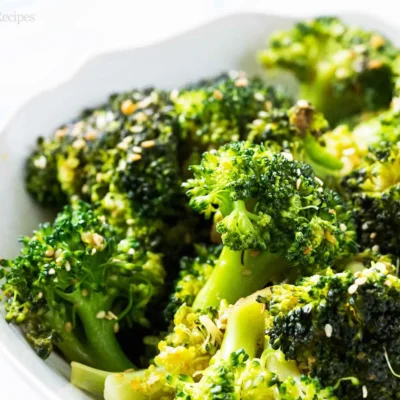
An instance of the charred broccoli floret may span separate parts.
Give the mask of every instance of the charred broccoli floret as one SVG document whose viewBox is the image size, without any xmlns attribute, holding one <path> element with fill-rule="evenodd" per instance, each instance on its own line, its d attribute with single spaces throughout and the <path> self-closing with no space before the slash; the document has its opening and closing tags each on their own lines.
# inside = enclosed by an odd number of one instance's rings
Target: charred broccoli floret
<svg viewBox="0 0 400 400">
<path fill-rule="evenodd" d="M 300 98 L 304 98 L 310 101 L 321 111 L 325 114 L 330 122 L 335 123 L 340 119 L 362 111 L 371 110 L 377 110 L 388 106 L 396 91 L 395 87 L 398 73 L 398 51 L 389 40 L 375 32 L 369 32 L 353 26 L 348 26 L 337 18 L 331 17 L 322 17 L 309 21 L 297 23 L 291 30 L 277 32 L 269 38 L 269 48 L 261 52 L 259 56 L 262 64 L 267 68 L 275 68 L 287 70 L 293 73 L 300 83 Z"/>
<path fill-rule="evenodd" d="M 273 348 L 282 350 L 288 360 L 295 360 L 301 372 L 318 378 L 323 385 L 335 387 L 335 393 L 339 399 L 361 399 L 366 397 L 376 399 L 389 399 L 398 398 L 400 391 L 399 380 L 394 371 L 398 371 L 400 363 L 399 344 L 400 280 L 394 275 L 395 269 L 391 264 L 380 262 L 372 264 L 370 268 L 353 273 L 349 271 L 341 273 L 305 278 L 296 286 L 290 285 L 275 286 L 265 291 L 265 295 L 260 295 L 259 301 L 267 305 L 267 331 Z"/>
<path fill-rule="evenodd" d="M 96 213 L 88 204 L 78 200 L 74 200 L 59 213 L 54 224 L 45 223 L 30 237 L 22 238 L 23 248 L 20 255 L 14 259 L 0 261 L 6 275 L 2 289 L 4 294 L 7 321 L 22 325 L 28 341 L 41 357 L 46 358 L 55 345 L 68 360 L 82 362 L 87 365 L 112 371 L 120 371 L 130 367 L 131 363 L 123 353 L 117 341 L 116 334 L 122 325 L 147 324 L 145 314 L 148 304 L 162 293 L 165 273 L 160 255 L 142 250 L 138 242 L 131 238 L 116 243 L 115 233 L 103 216 Z"/>
<path fill-rule="evenodd" d="M 254 145 L 248 142 L 237 142 L 204 154 L 200 165 L 192 166 L 194 177 L 184 184 L 190 199 L 190 205 L 197 211 L 209 217 L 217 211 L 221 212 L 222 218 L 216 229 L 222 234 L 223 247 L 222 252 L 210 277 L 195 299 L 194 308 L 200 308 L 218 305 L 222 298 L 232 304 L 241 297 L 248 295 L 270 282 L 288 279 L 293 275 L 312 275 L 317 270 L 327 268 L 336 260 L 355 251 L 355 231 L 350 213 L 336 194 L 323 188 L 321 179 L 317 178 L 309 165 L 289 159 L 287 153 L 274 154 L 262 145 Z"/>
</svg>

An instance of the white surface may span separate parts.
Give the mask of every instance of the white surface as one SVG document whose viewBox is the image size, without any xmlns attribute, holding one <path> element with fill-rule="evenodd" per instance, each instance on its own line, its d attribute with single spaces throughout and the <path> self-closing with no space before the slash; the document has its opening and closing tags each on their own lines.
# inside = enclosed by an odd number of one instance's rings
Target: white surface
<svg viewBox="0 0 400 400">
<path fill-rule="evenodd" d="M 361 2 L 337 1 L 328 6 L 319 1 L 298 2 L 292 1 L 216 1 L 212 2 L 174 1 L 115 1 L 45 2 L 29 0 L 0 1 L 0 12 L 34 13 L 36 21 L 19 24 L 0 22 L 0 47 L 2 58 L 0 65 L 0 124 L 10 117 L 12 112 L 34 94 L 54 86 L 70 77 L 88 59 L 107 50 L 141 46 L 186 30 L 218 15 L 236 10 L 259 10 L 302 15 L 339 13 L 335 10 L 356 11 L 360 9 L 383 19 L 382 30 L 390 30 L 389 23 L 397 24 L 397 14 L 393 1 L 380 1 L 378 5 Z M 272 18 L 264 23 L 236 23 L 223 32 L 219 32 L 220 27 L 216 24 L 208 42 L 217 47 L 215 52 L 210 51 L 209 45 L 201 49 L 202 37 L 194 35 L 191 40 L 199 40 L 196 50 L 192 55 L 190 46 L 184 51 L 173 55 L 173 49 L 161 46 L 156 53 L 147 54 L 145 50 L 118 54 L 112 58 L 100 57 L 74 78 L 75 86 L 65 85 L 61 97 L 48 93 L 25 106 L 23 111 L 13 120 L 0 144 L 0 160 L 4 163 L 0 167 L 0 218 L 3 228 L 13 226 L 16 232 L 4 231 L 0 234 L 0 253 L 10 250 L 15 237 L 35 224 L 39 215 L 31 212 L 31 205 L 23 195 L 19 171 L 16 167 L 38 134 L 47 133 L 57 124 L 66 121 L 85 105 L 94 104 L 104 98 L 110 90 L 149 83 L 171 86 L 192 78 L 216 72 L 223 68 L 243 66 L 243 56 L 250 45 L 245 40 L 251 38 L 251 46 L 259 47 L 265 39 L 266 33 L 278 19 Z M 47 370 L 47 366 L 35 358 L 27 345 L 16 337 L 16 330 L 4 329 L 4 322 L 0 327 L 0 341 L 6 343 L 5 350 L 13 354 L 19 363 L 28 366 L 32 372 L 41 374 L 44 385 L 50 383 L 53 388 L 65 385 L 60 377 Z M 11 365 L 8 357 L 0 355 L 1 399 L 45 399 L 46 395 L 36 395 L 37 390 L 24 375 Z M 6 203 L 4 193 L 15 189 L 12 201 Z M 134 54 L 138 54 L 146 67 L 131 61 Z M 150 69 L 146 57 L 155 57 Z M 18 218 L 14 211 L 17 201 L 20 212 Z M 180 45 L 187 46 L 187 34 Z M 5 161 L 1 156 L 6 152 L 10 153 Z M 217 43 L 225 37 L 224 43 Z M 376 22 L 374 28 L 380 27 Z"/>
</svg>

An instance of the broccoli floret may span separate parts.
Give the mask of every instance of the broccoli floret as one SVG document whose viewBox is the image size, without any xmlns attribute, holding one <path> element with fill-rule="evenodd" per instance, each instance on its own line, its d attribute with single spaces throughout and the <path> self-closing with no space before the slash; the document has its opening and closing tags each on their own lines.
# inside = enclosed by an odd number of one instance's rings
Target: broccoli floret
<svg viewBox="0 0 400 400">
<path fill-rule="evenodd" d="M 362 111 L 371 110 L 376 110 L 387 107 L 396 91 L 395 85 L 398 73 L 398 51 L 389 40 L 375 32 L 368 32 L 353 26 L 347 26 L 337 18 L 331 17 L 322 17 L 309 21 L 297 23 L 291 30 L 277 32 L 269 38 L 269 48 L 261 52 L 259 56 L 261 63 L 267 68 L 277 68 L 292 72 L 300 83 L 300 98 L 304 98 L 310 101 L 321 111 L 325 114 L 330 122 L 334 123 L 343 118 Z"/>
<path fill-rule="evenodd" d="M 112 371 L 120 371 L 130 367 L 131 363 L 123 353 L 115 335 L 123 325 L 141 324 L 148 325 L 145 314 L 148 305 L 162 293 L 165 273 L 160 256 L 143 250 L 137 241 L 132 238 L 116 243 L 115 233 L 103 216 L 99 215 L 86 203 L 75 199 L 58 214 L 54 224 L 45 223 L 30 237 L 22 238 L 23 248 L 20 255 L 13 260 L 2 260 L 2 265 L 6 273 L 5 282 L 2 287 L 5 299 L 6 320 L 23 326 L 27 338 L 40 357 L 47 358 L 55 345 L 68 360 L 81 362 L 91 366 Z"/>
<path fill-rule="evenodd" d="M 248 142 L 237 142 L 204 154 L 200 165 L 192 166 L 194 178 L 187 181 L 184 185 L 190 198 L 190 205 L 197 211 L 208 217 L 219 210 L 224 218 L 217 224 L 217 231 L 221 233 L 224 246 L 212 274 L 197 296 L 193 306 L 199 308 L 218 305 L 221 298 L 233 303 L 241 297 L 246 296 L 270 282 L 288 279 L 297 274 L 312 275 L 315 271 L 330 266 L 337 259 L 355 252 L 355 231 L 350 213 L 344 206 L 339 197 L 332 192 L 323 189 L 321 180 L 317 178 L 309 165 L 288 159 L 286 154 L 273 154 L 262 145 L 254 145 Z"/>
<path fill-rule="evenodd" d="M 362 249 L 371 248 L 384 254 L 389 253 L 400 257 L 400 242 L 395 233 L 400 229 L 400 150 L 397 142 L 392 143 L 385 141 L 370 147 L 370 151 L 364 158 L 359 168 L 352 172 L 343 179 L 342 186 L 344 192 L 349 197 L 353 204 L 357 225 L 359 240 Z"/>
<path fill-rule="evenodd" d="M 179 276 L 174 285 L 174 288 L 170 296 L 168 304 L 164 312 L 167 321 L 171 321 L 181 305 L 185 304 L 188 306 L 192 306 L 195 298 L 210 276 L 221 251 L 221 245 L 212 245 L 208 246 L 204 245 L 198 245 L 195 247 L 197 255 L 196 257 L 191 257 L 185 256 L 181 259 Z"/>
<path fill-rule="evenodd" d="M 299 100 L 294 106 L 289 109 L 281 109 L 275 108 L 268 112 L 260 112 L 257 118 L 250 124 L 248 140 L 254 143 L 262 143 L 273 151 L 280 152 L 284 151 L 292 154 L 295 160 L 306 162 L 311 165 L 318 176 L 325 180 L 329 176 L 338 175 L 343 167 L 343 164 L 339 157 L 333 156 L 330 151 L 325 148 L 322 138 L 327 131 L 329 126 L 323 115 L 319 112 L 315 111 L 311 104 L 304 100 Z"/>
<path fill-rule="evenodd" d="M 233 71 L 207 81 L 202 81 L 179 92 L 172 92 L 171 96 L 173 100 L 178 117 L 180 134 L 184 141 L 182 152 L 185 157 L 189 154 L 193 157 L 213 148 L 217 148 L 226 143 L 245 139 L 248 131 L 247 124 L 257 117 L 258 112 L 269 110 L 273 107 L 282 107 L 291 105 L 291 98 L 281 90 L 264 83 L 260 78 L 247 76 L 244 72 Z"/>
<path fill-rule="evenodd" d="M 266 304 L 268 317 L 266 331 L 270 338 L 272 347 L 281 350 L 288 360 L 295 360 L 301 372 L 318 378 L 323 386 L 335 386 L 335 393 L 339 399 L 361 399 L 366 397 L 376 399 L 394 399 L 400 395 L 399 377 L 393 372 L 399 370 L 400 362 L 398 324 L 400 313 L 400 281 L 394 274 L 394 266 L 379 261 L 367 269 L 353 273 L 349 271 L 305 278 L 296 286 L 288 285 L 275 286 L 264 291 L 265 295 L 260 296 L 259 301 Z"/>
</svg>

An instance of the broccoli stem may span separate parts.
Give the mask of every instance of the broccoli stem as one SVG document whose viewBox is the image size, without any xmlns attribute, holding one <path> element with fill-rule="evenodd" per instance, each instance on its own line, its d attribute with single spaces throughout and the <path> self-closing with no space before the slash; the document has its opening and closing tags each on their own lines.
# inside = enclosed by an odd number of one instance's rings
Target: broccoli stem
<svg viewBox="0 0 400 400">
<path fill-rule="evenodd" d="M 265 318 L 263 313 L 264 309 L 263 305 L 257 302 L 258 292 L 252 295 L 238 301 L 233 308 L 229 316 L 226 330 L 219 354 L 222 359 L 228 359 L 231 353 L 242 349 L 252 358 L 256 357 L 257 351 L 263 344 L 265 325 Z"/>
<path fill-rule="evenodd" d="M 235 303 L 239 298 L 247 296 L 259 289 L 263 288 L 266 284 L 279 278 L 284 274 L 287 264 L 285 258 L 278 254 L 274 254 L 267 251 L 260 253 L 249 251 L 234 251 L 225 246 L 222 251 L 220 256 L 212 273 L 205 285 L 197 295 L 193 305 L 194 309 L 204 309 L 211 306 L 215 307 L 219 306 L 221 300 L 226 300 L 231 304 Z"/>
<path fill-rule="evenodd" d="M 72 361 L 71 366 L 71 376 L 70 380 L 73 385 L 77 387 L 90 393 L 98 395 L 102 395 L 104 391 L 104 387 L 106 379 L 110 374 L 110 372 L 105 371 L 89 367 L 86 365 Z"/>
<path fill-rule="evenodd" d="M 134 367 L 122 350 L 115 335 L 116 320 L 104 318 L 106 312 L 110 310 L 114 300 L 114 296 L 103 294 L 105 293 L 91 291 L 87 296 L 83 296 L 80 292 L 76 291 L 72 293 L 59 293 L 60 296 L 73 303 L 82 325 L 84 334 L 84 350 L 76 353 L 75 349 L 70 347 L 76 343 L 68 338 L 63 345 L 62 341 L 59 346 L 62 351 L 71 356 L 70 360 L 86 363 L 91 366 L 113 372 L 126 370 Z"/>
</svg>

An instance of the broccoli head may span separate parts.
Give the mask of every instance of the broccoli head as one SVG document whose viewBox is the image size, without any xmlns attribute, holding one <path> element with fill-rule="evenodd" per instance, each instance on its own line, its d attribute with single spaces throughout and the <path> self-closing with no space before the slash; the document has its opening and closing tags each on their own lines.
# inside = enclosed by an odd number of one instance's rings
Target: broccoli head
<svg viewBox="0 0 400 400">
<path fill-rule="evenodd" d="M 365 110 L 376 110 L 387 107 L 396 91 L 395 84 L 398 73 L 398 51 L 389 40 L 377 33 L 365 31 L 360 28 L 346 25 L 336 17 L 321 17 L 309 21 L 297 23 L 291 30 L 277 32 L 269 38 L 269 48 L 261 52 L 259 56 L 262 64 L 267 68 L 277 68 L 292 72 L 300 83 L 300 97 L 309 100 L 321 111 L 325 114 L 330 122 L 334 123 L 343 118 Z"/>
<path fill-rule="evenodd" d="M 372 263 L 371 267 L 354 273 L 350 271 L 334 274 L 318 275 L 301 280 L 297 286 L 289 285 L 275 286 L 267 290 L 258 300 L 266 305 L 267 314 L 266 331 L 269 336 L 271 345 L 275 349 L 280 349 L 288 360 L 295 360 L 301 372 L 319 379 L 322 385 L 335 387 L 334 393 L 341 399 L 360 399 L 368 397 L 375 399 L 389 399 L 398 398 L 400 391 L 398 376 L 394 371 L 398 371 L 400 363 L 399 350 L 400 280 L 394 275 L 395 269 L 391 264 L 380 262 Z"/>
<path fill-rule="evenodd" d="M 377 252 L 392 254 L 396 256 L 400 256 L 400 243 L 395 234 L 400 227 L 400 149 L 397 142 L 382 141 L 378 144 L 370 147 L 370 151 L 364 158 L 359 168 L 352 172 L 343 179 L 342 185 L 344 193 L 348 195 L 353 204 L 359 236 L 359 241 L 363 249 L 371 247 Z"/>
<path fill-rule="evenodd" d="M 87 203 L 74 199 L 71 205 L 64 208 L 58 215 L 53 225 L 45 223 L 30 237 L 22 238 L 23 248 L 20 255 L 13 260 L 1 260 L 6 275 L 3 290 L 5 300 L 6 320 L 23 326 L 27 338 L 40 357 L 47 358 L 55 345 L 69 361 L 83 362 L 87 365 L 112 371 L 121 371 L 132 365 L 120 348 L 116 336 L 121 326 L 136 324 L 147 325 L 146 314 L 147 306 L 162 293 L 165 273 L 160 256 L 143 250 L 137 241 L 132 238 L 116 243 L 115 234 L 103 216 L 96 213 Z"/>
<path fill-rule="evenodd" d="M 291 155 L 286 153 L 273 153 L 262 145 L 255 145 L 248 142 L 237 142 L 204 154 L 200 165 L 192 166 L 194 178 L 187 181 L 184 185 L 190 198 L 190 205 L 197 211 L 208 217 L 218 211 L 223 215 L 216 229 L 222 234 L 223 250 L 210 277 L 196 298 L 193 307 L 216 306 L 222 298 L 231 303 L 259 289 L 269 282 L 288 279 L 293 275 L 312 275 L 316 270 L 324 269 L 333 264 L 335 260 L 355 252 L 355 229 L 350 212 L 335 193 L 323 188 L 323 182 L 316 176 L 309 165 L 291 160 Z"/>
</svg>

